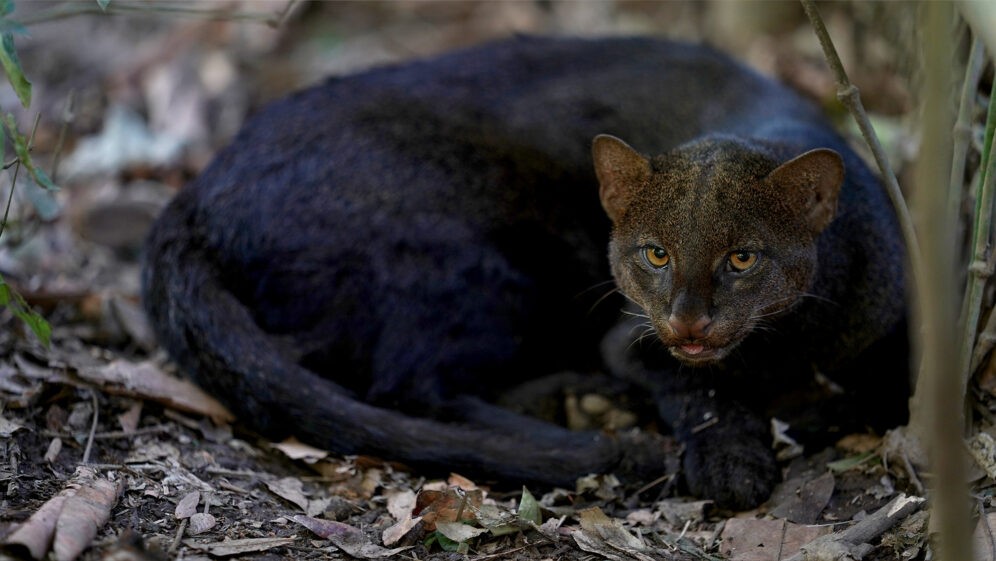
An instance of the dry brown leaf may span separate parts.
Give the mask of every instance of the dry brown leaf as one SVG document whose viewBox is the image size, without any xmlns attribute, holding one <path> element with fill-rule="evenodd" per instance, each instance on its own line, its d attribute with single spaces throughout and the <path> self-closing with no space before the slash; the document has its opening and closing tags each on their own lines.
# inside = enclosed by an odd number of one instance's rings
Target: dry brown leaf
<svg viewBox="0 0 996 561">
<path fill-rule="evenodd" d="M 188 546 L 208 553 L 215 556 L 228 556 L 259 552 L 279 547 L 291 545 L 296 538 L 247 538 L 205 543 L 194 540 L 184 540 L 183 543 Z"/>
<path fill-rule="evenodd" d="M 214 516 L 208 513 L 194 513 L 190 518 L 188 530 L 190 535 L 197 535 L 212 529 L 216 524 L 216 520 Z"/>
<path fill-rule="evenodd" d="M 648 553 L 652 550 L 638 538 L 625 529 L 619 520 L 610 518 L 597 507 L 593 507 L 582 510 L 577 513 L 582 527 L 571 534 L 575 541 L 582 550 L 597 554 L 614 561 L 655 561 Z"/>
<path fill-rule="evenodd" d="M 721 552 L 729 557 L 731 561 L 781 561 L 799 552 L 801 547 L 819 537 L 830 533 L 831 528 L 827 526 L 810 526 L 794 524 L 782 519 L 773 520 L 763 519 L 748 519 L 734 518 L 728 520 L 721 535 L 722 543 Z"/>
<path fill-rule="evenodd" d="M 391 546 L 399 541 L 421 522 L 422 518 L 418 517 L 412 518 L 410 514 L 408 516 L 400 520 L 386 529 L 382 534 L 382 541 L 385 546 Z"/>
<path fill-rule="evenodd" d="M 3 542 L 5 548 L 13 546 L 26 548 L 33 559 L 40 559 L 48 552 L 55 529 L 55 525 L 67 496 L 75 493 L 76 489 L 65 489 L 45 503 L 23 523 L 16 528 Z"/>
<path fill-rule="evenodd" d="M 99 384 L 107 391 L 152 400 L 181 411 L 207 416 L 218 422 L 230 422 L 234 420 L 234 416 L 216 400 L 191 382 L 169 375 L 151 361 L 133 362 L 119 359 L 102 366 L 79 369 L 80 378 Z"/>
<path fill-rule="evenodd" d="M 306 516 L 296 515 L 290 518 L 295 522 L 304 526 L 321 537 L 327 539 L 350 556 L 367 559 L 389 557 L 409 549 L 408 547 L 389 549 L 371 543 L 364 533 L 356 528 L 344 523 L 328 520 L 322 520 Z"/>
<path fill-rule="evenodd" d="M 483 493 L 479 490 L 467 492 L 460 489 L 451 488 L 444 491 L 423 490 L 418 494 L 413 514 L 421 516 L 427 530 L 431 531 L 435 529 L 437 521 L 450 522 L 471 521 L 475 519 L 475 512 L 480 509 L 483 502 Z"/>
<path fill-rule="evenodd" d="M 308 509 L 309 502 L 303 491 L 303 484 L 299 479 L 292 477 L 287 477 L 276 481 L 270 481 L 266 482 L 267 488 L 272 492 L 292 503 L 298 506 L 301 510 L 306 512 Z"/>
<path fill-rule="evenodd" d="M 55 557 L 59 561 L 68 561 L 74 559 L 91 544 L 98 531 L 109 520 L 111 510 L 116 503 L 122 487 L 121 482 L 115 482 L 102 478 L 94 478 L 92 472 L 85 472 L 75 479 L 80 486 L 76 493 L 66 498 L 56 524 L 56 529 L 52 547 Z M 80 475 L 82 468 L 76 473 Z"/>
<path fill-rule="evenodd" d="M 399 490 L 392 489 L 385 492 L 387 499 L 387 510 L 397 522 L 406 518 L 411 518 L 411 515 L 416 505 L 416 494 L 410 489 Z"/>
<path fill-rule="evenodd" d="M 57 458 L 62 448 L 62 440 L 58 437 L 54 437 L 50 443 L 43 458 L 45 462 L 50 463 L 54 462 Z"/>
<path fill-rule="evenodd" d="M 300 460 L 309 463 L 316 462 L 325 458 L 329 455 L 328 451 L 323 450 L 303 443 L 293 438 L 290 438 L 282 442 L 271 445 L 293 460 Z"/>
<path fill-rule="evenodd" d="M 798 524 L 814 524 L 829 502 L 835 486 L 835 480 L 832 472 L 826 472 L 820 476 L 804 482 L 784 501 L 776 506 L 771 512 L 772 516 L 779 518 L 784 518 L 791 522 Z"/>
<path fill-rule="evenodd" d="M 0 417 L 0 438 L 9 438 L 18 430 L 23 429 L 23 426 L 19 424 L 9 420 L 3 417 Z"/>
<path fill-rule="evenodd" d="M 200 491 L 192 491 L 183 497 L 178 503 L 175 509 L 174 514 L 175 517 L 180 520 L 191 517 L 195 513 L 200 500 Z"/>
<path fill-rule="evenodd" d="M 91 544 L 97 532 L 107 521 L 121 489 L 121 483 L 98 477 L 92 469 L 80 467 L 65 489 L 44 504 L 28 520 L 7 536 L 3 543 L 6 546 L 22 547 L 28 550 L 33 558 L 40 559 L 51 550 L 56 561 L 68 561 L 76 557 Z"/>
<path fill-rule="evenodd" d="M 125 433 L 130 434 L 135 432 L 140 422 L 143 403 L 142 401 L 136 401 L 127 411 L 119 415 L 118 416 L 118 421 L 122 429 Z"/>
</svg>

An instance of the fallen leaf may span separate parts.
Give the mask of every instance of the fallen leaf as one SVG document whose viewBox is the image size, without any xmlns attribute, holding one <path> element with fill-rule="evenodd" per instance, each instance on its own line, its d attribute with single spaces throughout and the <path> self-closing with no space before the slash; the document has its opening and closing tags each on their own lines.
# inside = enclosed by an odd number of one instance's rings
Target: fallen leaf
<svg viewBox="0 0 996 561">
<path fill-rule="evenodd" d="M 575 541 L 582 550 L 597 554 L 614 561 L 653 561 L 653 557 L 647 554 L 652 550 L 622 526 L 621 521 L 607 517 L 597 506 L 581 510 L 577 513 L 582 527 L 571 534 Z"/>
<path fill-rule="evenodd" d="M 457 473 L 451 473 L 447 481 L 450 486 L 457 487 L 466 491 L 473 491 L 478 489 L 478 486 L 471 480 Z"/>
<path fill-rule="evenodd" d="M 19 424 L 9 420 L 3 417 L 0 417 L 0 438 L 9 438 L 18 430 L 23 429 L 23 426 Z"/>
<path fill-rule="evenodd" d="M 458 522 L 450 522 L 436 521 L 436 530 L 449 539 L 458 543 L 462 543 L 489 531 L 485 528 L 481 528 Z"/>
<path fill-rule="evenodd" d="M 655 511 L 669 523 L 675 526 L 681 527 L 687 522 L 697 523 L 705 520 L 707 509 L 713 504 L 712 501 L 689 501 L 678 499 L 668 499 L 658 502 L 655 506 Z"/>
<path fill-rule="evenodd" d="M 418 517 L 413 518 L 409 515 L 385 529 L 382 535 L 382 541 L 385 546 L 391 546 L 399 541 L 421 522 L 422 518 Z"/>
<path fill-rule="evenodd" d="M 996 513 L 989 513 L 984 516 L 979 518 L 973 534 L 973 539 L 975 555 L 975 561 L 996 561 L 996 545 L 992 536 L 996 535 Z"/>
<path fill-rule="evenodd" d="M 55 461 L 61 451 L 62 447 L 62 440 L 58 437 L 54 437 L 50 443 L 43 458 L 45 462 L 51 463 Z"/>
<path fill-rule="evenodd" d="M 413 490 L 408 489 L 400 490 L 393 489 L 385 492 L 387 499 L 387 510 L 396 521 L 410 518 L 416 504 L 416 495 Z"/>
<path fill-rule="evenodd" d="M 118 416 L 118 421 L 123 431 L 128 434 L 134 433 L 136 430 L 140 421 L 143 403 L 142 401 L 136 401 L 127 411 L 119 415 Z"/>
<path fill-rule="evenodd" d="M 278 547 L 287 546 L 293 544 L 296 538 L 247 538 L 245 539 L 236 539 L 217 542 L 205 543 L 190 539 L 182 541 L 185 545 L 208 553 L 215 556 L 230 556 L 264 551 Z"/>
<path fill-rule="evenodd" d="M 91 544 L 98 531 L 109 520 L 111 510 L 116 503 L 122 486 L 120 481 L 115 482 L 102 478 L 96 478 L 93 472 L 80 467 L 74 480 L 79 486 L 76 493 L 66 498 L 57 521 L 52 546 L 55 559 L 59 561 L 68 561 L 74 559 Z"/>
<path fill-rule="evenodd" d="M 65 489 L 57 495 L 46 502 L 24 522 L 6 537 L 3 543 L 6 547 L 13 546 L 22 547 L 28 550 L 32 558 L 40 559 L 47 553 L 53 535 L 55 531 L 55 525 L 64 503 L 68 496 L 75 493 L 76 489 Z"/>
<path fill-rule="evenodd" d="M 789 498 L 774 508 L 770 513 L 777 518 L 784 518 L 791 522 L 798 524 L 814 524 L 829 502 L 835 486 L 835 481 L 832 472 L 827 472 L 816 478 L 805 482 Z"/>
<path fill-rule="evenodd" d="M 984 432 L 979 432 L 972 436 L 967 443 L 968 451 L 975 462 L 986 474 L 992 480 L 996 480 L 996 440 L 991 436 Z"/>
<path fill-rule="evenodd" d="M 389 549 L 373 544 L 362 531 L 350 525 L 335 521 L 318 519 L 300 515 L 290 517 L 293 521 L 304 526 L 317 535 L 330 541 L 337 547 L 353 557 L 368 559 L 375 558 L 390 557 L 408 549 L 408 547 Z"/>
<path fill-rule="evenodd" d="M 721 553 L 728 556 L 731 561 L 781 561 L 799 552 L 802 546 L 819 537 L 830 533 L 831 528 L 827 526 L 810 526 L 794 524 L 783 519 L 748 519 L 734 518 L 728 519 L 721 535 L 722 542 Z"/>
<path fill-rule="evenodd" d="M 234 422 L 234 416 L 215 399 L 207 394 L 192 382 L 169 375 L 151 361 L 135 362 L 119 359 L 102 366 L 80 368 L 78 372 L 81 378 L 101 385 L 106 391 L 156 401 L 172 408 L 189 413 L 194 413 L 210 417 L 217 422 Z"/>
<path fill-rule="evenodd" d="M 190 535 L 197 535 L 207 531 L 214 527 L 216 524 L 216 520 L 214 516 L 208 513 L 195 513 L 190 516 L 188 531 Z"/>
<path fill-rule="evenodd" d="M 519 520 L 539 526 L 542 522 L 542 517 L 540 511 L 540 506 L 536 499 L 528 490 L 524 485 L 517 514 Z"/>
<path fill-rule="evenodd" d="M 303 484 L 299 479 L 291 477 L 287 477 L 276 481 L 270 481 L 266 482 L 267 488 L 272 492 L 296 505 L 303 511 L 307 511 L 309 502 L 303 492 Z"/>
<path fill-rule="evenodd" d="M 174 516 L 180 520 L 191 517 L 195 513 L 200 500 L 200 491 L 192 491 L 183 497 L 178 503 L 174 511 Z"/>
<path fill-rule="evenodd" d="M 466 491 L 460 489 L 453 488 L 443 491 L 423 490 L 418 494 L 413 514 L 421 516 L 428 532 L 434 530 L 437 521 L 450 522 L 471 521 L 476 518 L 475 513 L 481 506 L 483 502 L 483 494 L 480 490 Z"/>
<path fill-rule="evenodd" d="M 316 462 L 325 458 L 330 454 L 327 451 L 302 443 L 293 438 L 290 438 L 282 442 L 271 445 L 293 460 L 300 460 L 309 463 Z"/>
</svg>

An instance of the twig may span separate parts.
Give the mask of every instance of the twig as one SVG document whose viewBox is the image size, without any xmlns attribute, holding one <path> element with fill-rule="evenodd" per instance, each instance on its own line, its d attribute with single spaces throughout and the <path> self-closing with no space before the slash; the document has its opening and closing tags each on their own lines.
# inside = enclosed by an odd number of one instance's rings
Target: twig
<svg viewBox="0 0 996 561">
<path fill-rule="evenodd" d="M 84 465 L 89 463 L 89 459 L 95 437 L 96 431 L 98 425 L 99 411 L 99 404 L 97 398 L 96 390 L 91 390 L 91 396 L 93 408 L 93 419 L 81 462 Z"/>
<path fill-rule="evenodd" d="M 984 163 L 983 178 L 976 201 L 973 223 L 972 252 L 972 261 L 969 266 L 969 274 L 963 307 L 963 316 L 961 323 L 963 337 L 959 368 L 965 379 L 964 384 L 967 388 L 967 380 L 972 370 L 972 360 L 979 318 L 981 314 L 983 293 L 987 281 L 992 275 L 992 270 L 988 264 L 987 254 L 990 244 L 990 227 L 992 219 L 992 207 L 996 176 L 996 158 L 992 154 L 991 132 L 996 125 L 996 100 L 991 96 L 987 120 L 987 140 L 983 156 Z M 996 82 L 991 93 L 996 95 Z"/>
<path fill-rule="evenodd" d="M 867 549 L 869 542 L 891 528 L 897 523 L 916 511 L 922 506 L 925 500 L 919 497 L 912 497 L 902 494 L 886 505 L 847 529 L 815 539 L 804 546 L 801 551 L 789 557 L 786 561 L 803 561 L 806 557 L 824 559 L 861 559 L 861 552 Z M 817 551 L 828 554 L 822 558 Z M 852 557 L 838 555 L 846 553 Z"/>
<path fill-rule="evenodd" d="M 169 547 L 168 553 L 173 554 L 178 550 L 179 546 L 185 531 L 188 524 L 188 518 L 181 519 L 181 521 L 174 538 Z"/>
<path fill-rule="evenodd" d="M 69 125 L 75 120 L 74 108 L 75 96 L 75 90 L 71 90 L 68 96 L 62 117 L 63 121 L 55 147 L 53 152 L 51 168 L 51 179 L 53 183 L 57 183 L 58 171 L 59 166 L 66 136 Z"/>
<path fill-rule="evenodd" d="M 837 97 L 848 109 L 857 124 L 877 163 L 888 194 L 896 213 L 909 254 L 915 281 L 920 267 L 920 249 L 912 219 L 895 175 L 866 113 L 862 104 L 858 88 L 850 83 L 845 70 L 817 8 L 813 0 L 800 0 L 823 49 L 825 57 L 835 77 L 837 84 Z"/>
<path fill-rule="evenodd" d="M 194 17 L 212 20 L 259 22 L 265 24 L 280 24 L 279 13 L 236 11 L 229 8 L 202 8 L 186 5 L 182 2 L 174 3 L 130 2 L 114 1 L 104 10 L 92 2 L 72 2 L 60 4 L 53 8 L 26 15 L 18 19 L 18 23 L 27 26 L 84 15 L 114 15 L 129 14 L 168 15 L 184 17 Z"/>
</svg>

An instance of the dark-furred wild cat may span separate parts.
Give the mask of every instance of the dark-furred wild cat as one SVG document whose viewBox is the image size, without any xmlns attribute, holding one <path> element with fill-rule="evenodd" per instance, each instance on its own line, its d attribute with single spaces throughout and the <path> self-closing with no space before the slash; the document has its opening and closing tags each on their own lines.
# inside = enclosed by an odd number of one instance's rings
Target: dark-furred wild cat
<svg viewBox="0 0 996 561">
<path fill-rule="evenodd" d="M 290 434 L 341 453 L 373 454 L 435 471 L 451 470 L 518 482 L 569 484 L 586 473 L 615 471 L 634 479 L 662 472 L 661 454 L 626 435 L 572 431 L 495 406 L 493 400 L 510 387 L 554 372 L 607 370 L 647 390 L 661 419 L 683 445 L 684 478 L 690 491 L 734 508 L 763 502 L 779 477 L 765 417 L 798 404 L 791 392 L 805 392 L 819 372 L 852 391 L 834 402 L 850 406 L 868 395 L 900 422 L 904 400 L 895 382 L 905 379 L 903 249 L 892 213 L 876 179 L 814 109 L 790 91 L 707 48 L 649 39 L 549 39 L 520 37 L 430 59 L 330 80 L 265 107 L 161 215 L 147 240 L 143 298 L 161 342 L 192 377 L 257 429 L 273 437 Z M 621 300 L 597 301 L 597 290 L 611 277 L 636 308 L 620 322 Z"/>
</svg>

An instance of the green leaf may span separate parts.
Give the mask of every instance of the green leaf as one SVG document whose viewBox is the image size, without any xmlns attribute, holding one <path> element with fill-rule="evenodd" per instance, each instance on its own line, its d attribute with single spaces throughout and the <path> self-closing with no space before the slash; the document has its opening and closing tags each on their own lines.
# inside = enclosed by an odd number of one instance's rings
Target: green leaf
<svg viewBox="0 0 996 561">
<path fill-rule="evenodd" d="M 106 11 L 110 3 L 110 0 L 97 0 L 97 3 L 101 10 Z"/>
<path fill-rule="evenodd" d="M 55 199 L 51 194 L 59 189 L 46 173 L 35 165 L 31 157 L 28 138 L 18 132 L 16 119 L 10 112 L 0 121 L 3 125 L 0 129 L 0 144 L 2 144 L 4 130 L 9 138 L 19 163 L 29 175 L 33 183 L 24 188 L 28 198 L 38 214 L 44 220 L 49 220 L 55 217 L 60 209 Z"/>
<path fill-rule="evenodd" d="M 827 468 L 833 472 L 840 473 L 855 468 L 868 462 L 877 456 L 872 452 L 866 452 L 860 454 L 832 462 L 827 463 Z"/>
<path fill-rule="evenodd" d="M 528 490 L 524 485 L 518 509 L 518 517 L 522 522 L 531 523 L 539 526 L 542 522 L 542 516 L 540 512 L 540 506 L 536 499 Z"/>
<path fill-rule="evenodd" d="M 31 84 L 24 75 L 18 56 L 14 47 L 13 34 L 9 32 L 2 34 L 2 41 L 0 41 L 0 62 L 23 107 L 28 108 L 31 102 L 32 90 Z"/>
<path fill-rule="evenodd" d="M 51 339 L 51 328 L 47 321 L 39 314 L 33 310 L 29 306 L 22 296 L 18 293 L 0 276 L 0 306 L 5 306 L 32 331 L 44 346 L 49 347 Z"/>
<path fill-rule="evenodd" d="M 13 12 L 15 6 L 13 0 L 0 0 L 0 16 L 4 16 L 8 15 Z"/>
</svg>

